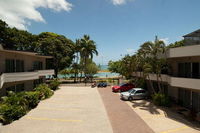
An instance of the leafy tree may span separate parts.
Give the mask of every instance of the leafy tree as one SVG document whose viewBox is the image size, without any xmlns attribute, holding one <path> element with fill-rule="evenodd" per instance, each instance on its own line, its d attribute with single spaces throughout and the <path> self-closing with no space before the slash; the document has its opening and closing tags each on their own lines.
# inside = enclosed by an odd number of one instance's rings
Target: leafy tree
<svg viewBox="0 0 200 133">
<path fill-rule="evenodd" d="M 139 48 L 138 53 L 142 59 L 140 60 L 142 63 L 143 69 L 142 67 L 144 74 L 144 78 L 148 77 L 153 92 L 155 92 L 155 90 L 151 82 L 149 75 L 151 73 L 155 73 L 157 78 L 158 88 L 159 86 L 159 90 L 161 93 L 162 89 L 161 82 L 159 81 L 162 81 L 161 76 L 161 72 L 163 67 L 166 63 L 166 60 L 160 57 L 160 55 L 164 54 L 166 50 L 166 47 L 164 42 L 156 38 L 154 42 L 146 42 L 140 46 L 140 50 Z"/>
<path fill-rule="evenodd" d="M 71 40 L 64 37 L 64 36 L 49 32 L 44 32 L 40 34 L 39 33 L 38 47 L 37 51 L 41 54 L 44 55 L 53 56 L 53 67 L 55 71 L 55 76 L 57 79 L 57 75 L 59 71 L 65 69 L 63 68 L 69 67 L 71 63 L 74 56 L 73 57 L 74 53 L 73 47 L 74 49 L 74 44 Z"/>
<path fill-rule="evenodd" d="M 60 71 L 59 74 L 63 75 L 65 80 L 67 79 L 67 75 L 71 74 L 71 73 L 70 69 L 64 69 Z"/>
<path fill-rule="evenodd" d="M 12 28 L 8 27 L 8 26 L 4 21 L 0 20 L 0 43 L 2 43 L 4 47 L 4 48 L 16 50 L 34 51 L 35 51 L 36 45 L 35 41 L 37 40 L 37 36 L 32 34 L 27 31 L 21 30 L 15 29 L 17 28 Z"/>
<path fill-rule="evenodd" d="M 117 61 L 109 61 L 108 66 L 108 70 L 111 72 L 120 73 L 121 74 L 122 73 L 121 64 L 121 60 Z"/>
<path fill-rule="evenodd" d="M 99 70 L 98 66 L 90 59 L 86 62 L 88 62 L 86 66 L 85 73 L 87 77 L 93 79 L 93 77 Z"/>
<path fill-rule="evenodd" d="M 172 43 L 167 46 L 167 48 L 173 48 L 180 47 L 184 46 L 184 40 L 180 40 L 182 41 L 177 41 L 174 43 Z"/>
</svg>

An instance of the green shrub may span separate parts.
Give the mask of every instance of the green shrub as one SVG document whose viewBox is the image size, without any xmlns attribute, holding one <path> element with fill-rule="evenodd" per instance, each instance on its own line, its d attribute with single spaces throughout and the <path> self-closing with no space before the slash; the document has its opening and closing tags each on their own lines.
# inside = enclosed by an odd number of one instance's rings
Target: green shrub
<svg viewBox="0 0 200 133">
<path fill-rule="evenodd" d="M 4 104 L 0 106 L 0 118 L 2 123 L 4 124 L 8 124 L 15 120 L 16 120 L 25 115 L 27 111 L 23 106 L 17 105 Z"/>
<path fill-rule="evenodd" d="M 136 79 L 136 80 L 132 82 L 135 82 L 136 86 L 140 88 L 146 88 L 146 81 L 142 78 L 138 78 L 140 79 Z"/>
<path fill-rule="evenodd" d="M 41 84 L 34 89 L 39 95 L 39 99 L 44 99 L 48 98 L 53 95 L 53 91 L 49 88 L 47 84 Z"/>
<path fill-rule="evenodd" d="M 16 93 L 12 92 L 10 92 L 9 91 L 8 96 L 6 96 L 2 97 L 2 102 L 3 104 L 16 105 L 21 106 L 26 109 L 28 104 L 28 103 L 27 99 L 24 98 L 25 92 Z"/>
<path fill-rule="evenodd" d="M 49 88 L 55 91 L 56 90 L 60 89 L 59 88 L 60 83 L 58 79 L 55 79 L 51 81 L 49 85 Z"/>
<path fill-rule="evenodd" d="M 31 92 L 22 92 L 18 93 L 10 92 L 9 91 L 8 96 L 2 97 L 2 101 L 0 104 L 0 122 L 4 123 L 2 124 L 7 124 L 12 122 L 13 121 L 18 119 L 24 115 L 31 109 L 37 106 L 40 100 L 48 98 L 53 95 L 53 91 L 45 84 L 42 84 L 35 88 L 35 91 Z"/>
<path fill-rule="evenodd" d="M 164 94 L 158 93 L 157 93 L 152 96 L 154 104 L 160 106 L 170 106 L 170 101 L 169 97 Z"/>
<path fill-rule="evenodd" d="M 39 97 L 40 95 L 40 93 L 36 91 L 32 92 L 26 92 L 24 96 L 24 97 L 28 102 L 28 108 L 31 109 L 36 107 L 40 101 Z"/>
</svg>

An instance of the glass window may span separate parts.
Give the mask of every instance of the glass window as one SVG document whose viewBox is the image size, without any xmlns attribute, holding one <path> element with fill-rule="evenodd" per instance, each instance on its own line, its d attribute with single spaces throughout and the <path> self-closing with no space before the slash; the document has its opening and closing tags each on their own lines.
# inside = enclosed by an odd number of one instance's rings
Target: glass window
<svg viewBox="0 0 200 133">
<path fill-rule="evenodd" d="M 5 69 L 6 73 L 16 72 L 15 71 L 15 60 L 13 59 L 6 59 L 5 62 L 6 68 Z"/>
<path fill-rule="evenodd" d="M 34 61 L 33 65 L 33 69 L 36 70 L 42 70 L 43 68 L 43 63 L 39 61 Z"/>
<path fill-rule="evenodd" d="M 180 88 L 179 87 L 178 94 L 179 98 L 178 96 L 179 102 L 179 104 L 183 106 L 183 107 L 190 108 L 191 106 L 191 91 L 189 90 L 184 89 Z"/>
<path fill-rule="evenodd" d="M 200 78 L 200 67 L 198 62 L 194 62 L 196 63 L 192 63 L 192 78 Z"/>
<path fill-rule="evenodd" d="M 16 72 L 24 72 L 24 61 L 22 60 L 16 60 Z"/>
</svg>

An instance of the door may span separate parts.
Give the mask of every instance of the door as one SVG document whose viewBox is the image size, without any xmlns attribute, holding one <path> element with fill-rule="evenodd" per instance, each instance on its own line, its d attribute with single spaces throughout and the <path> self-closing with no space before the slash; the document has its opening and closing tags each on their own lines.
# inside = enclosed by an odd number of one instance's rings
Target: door
<svg viewBox="0 0 200 133">
<path fill-rule="evenodd" d="M 16 60 L 16 72 L 24 72 L 24 61 L 22 60 Z"/>
<path fill-rule="evenodd" d="M 141 91 L 139 90 L 137 90 L 134 95 L 134 99 L 141 99 Z"/>
<path fill-rule="evenodd" d="M 199 73 L 199 67 L 200 69 L 199 64 L 197 61 L 196 63 L 192 63 L 192 78 L 200 78 Z"/>
</svg>

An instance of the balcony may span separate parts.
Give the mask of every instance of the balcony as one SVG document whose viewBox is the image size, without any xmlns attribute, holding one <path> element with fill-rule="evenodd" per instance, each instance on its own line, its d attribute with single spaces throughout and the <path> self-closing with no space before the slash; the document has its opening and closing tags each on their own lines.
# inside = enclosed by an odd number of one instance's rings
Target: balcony
<svg viewBox="0 0 200 133">
<path fill-rule="evenodd" d="M 171 86 L 184 88 L 193 89 L 200 90 L 200 79 L 188 78 L 177 77 L 173 77 L 168 75 L 162 74 L 161 76 L 162 82 L 166 82 Z M 156 75 L 154 74 L 149 74 L 150 81 L 151 80 L 156 81 L 157 79 Z M 142 77 L 143 73 L 141 72 L 137 72 L 132 74 L 134 75 L 132 76 L 141 77 Z"/>
<path fill-rule="evenodd" d="M 185 46 L 183 47 L 173 48 L 169 49 L 166 54 L 167 58 L 171 58 L 182 57 L 189 57 L 196 56 L 200 56 L 200 51 L 199 53 L 200 49 L 200 45 L 193 45 L 189 46 Z"/>
<path fill-rule="evenodd" d="M 169 76 L 165 74 L 161 74 L 161 78 L 158 79 L 163 81 L 161 82 L 168 82 L 169 80 Z M 150 80 L 157 81 L 157 77 L 156 74 L 149 74 L 149 76 Z M 142 77 L 143 73 L 144 72 L 137 72 L 132 74 L 134 75 L 132 76 L 141 77 Z"/>
<path fill-rule="evenodd" d="M 170 82 L 168 83 L 172 86 L 177 87 L 187 88 L 191 89 L 195 89 L 200 90 L 200 79 L 186 78 L 174 77 L 170 77 Z"/>
<path fill-rule="evenodd" d="M 32 80 L 39 79 L 40 76 L 45 76 L 52 75 L 54 74 L 54 70 L 37 70 L 39 71 L 29 72 L 24 72 L 8 73 L 3 73 L 0 77 L 0 88 L 2 88 L 4 83 L 15 82 L 21 81 Z"/>
</svg>

